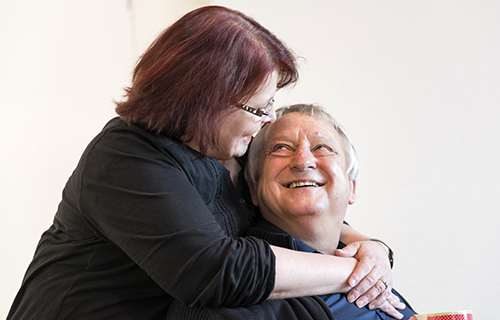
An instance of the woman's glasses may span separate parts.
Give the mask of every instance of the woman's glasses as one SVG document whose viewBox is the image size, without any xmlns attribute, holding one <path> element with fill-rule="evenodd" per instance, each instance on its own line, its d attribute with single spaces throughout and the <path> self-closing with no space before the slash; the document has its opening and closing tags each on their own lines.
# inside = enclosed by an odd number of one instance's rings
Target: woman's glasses
<svg viewBox="0 0 500 320">
<path fill-rule="evenodd" d="M 236 104 L 235 106 L 239 108 L 263 119 L 268 116 L 271 112 L 274 106 L 274 99 L 271 99 L 266 106 L 267 107 L 261 108 L 254 108 L 248 105 L 242 104 Z"/>
</svg>

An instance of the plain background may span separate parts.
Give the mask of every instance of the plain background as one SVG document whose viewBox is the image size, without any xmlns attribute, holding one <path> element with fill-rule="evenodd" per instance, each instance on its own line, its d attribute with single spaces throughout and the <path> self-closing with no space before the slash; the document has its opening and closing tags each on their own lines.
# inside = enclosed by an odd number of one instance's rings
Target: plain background
<svg viewBox="0 0 500 320">
<path fill-rule="evenodd" d="M 355 228 L 368 235 L 385 240 L 396 252 L 394 275 L 395 285 L 420 313 L 472 309 L 476 320 L 494 319 L 493 314 L 499 311 L 500 279 L 497 266 L 500 262 L 499 208 L 500 156 L 500 2 L 493 0 L 344 0 L 251 0 L 204 1 L 116 0 L 0 0 L 0 211 L 3 221 L 0 227 L 1 264 L 0 315 L 6 316 L 42 232 L 50 226 L 65 183 L 86 145 L 114 115 L 113 99 L 120 99 L 139 55 L 161 30 L 190 9 L 209 3 L 226 5 L 254 17 L 285 42 L 300 56 L 300 81 L 296 88 L 278 93 L 277 105 L 302 102 L 322 104 L 346 127 L 358 151 L 361 163 L 357 203 L 350 208 L 347 219 Z"/>
</svg>

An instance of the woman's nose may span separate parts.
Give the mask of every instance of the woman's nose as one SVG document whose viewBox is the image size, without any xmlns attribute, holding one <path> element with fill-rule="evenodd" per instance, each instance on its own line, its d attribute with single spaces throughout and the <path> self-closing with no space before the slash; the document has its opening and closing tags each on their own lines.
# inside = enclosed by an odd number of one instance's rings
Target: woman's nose
<svg viewBox="0 0 500 320">
<path fill-rule="evenodd" d="M 276 114 L 274 106 L 270 111 L 268 115 L 266 116 L 264 116 L 263 122 L 266 123 L 272 123 L 276 121 Z"/>
</svg>

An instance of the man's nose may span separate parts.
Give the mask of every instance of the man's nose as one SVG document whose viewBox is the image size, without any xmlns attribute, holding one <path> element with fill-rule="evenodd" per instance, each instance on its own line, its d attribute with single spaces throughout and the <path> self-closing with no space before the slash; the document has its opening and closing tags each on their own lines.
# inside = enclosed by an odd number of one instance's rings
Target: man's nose
<svg viewBox="0 0 500 320">
<path fill-rule="evenodd" d="M 309 169 L 315 169 L 316 167 L 316 160 L 312 152 L 307 148 L 299 148 L 295 153 L 292 160 L 291 167 L 291 168 L 296 170 L 303 171 Z"/>
</svg>

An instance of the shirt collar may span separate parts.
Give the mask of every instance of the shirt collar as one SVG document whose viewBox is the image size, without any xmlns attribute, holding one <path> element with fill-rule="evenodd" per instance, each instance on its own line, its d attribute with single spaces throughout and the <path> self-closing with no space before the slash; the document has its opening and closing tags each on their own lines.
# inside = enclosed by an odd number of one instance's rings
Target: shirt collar
<svg viewBox="0 0 500 320">
<path fill-rule="evenodd" d="M 263 217 L 259 216 L 255 224 L 255 227 L 268 231 L 277 233 L 286 234 L 288 234 L 287 233 L 267 220 Z M 315 253 L 320 253 L 320 252 L 310 247 L 306 244 L 300 240 L 290 235 L 293 239 L 299 251 Z"/>
</svg>

